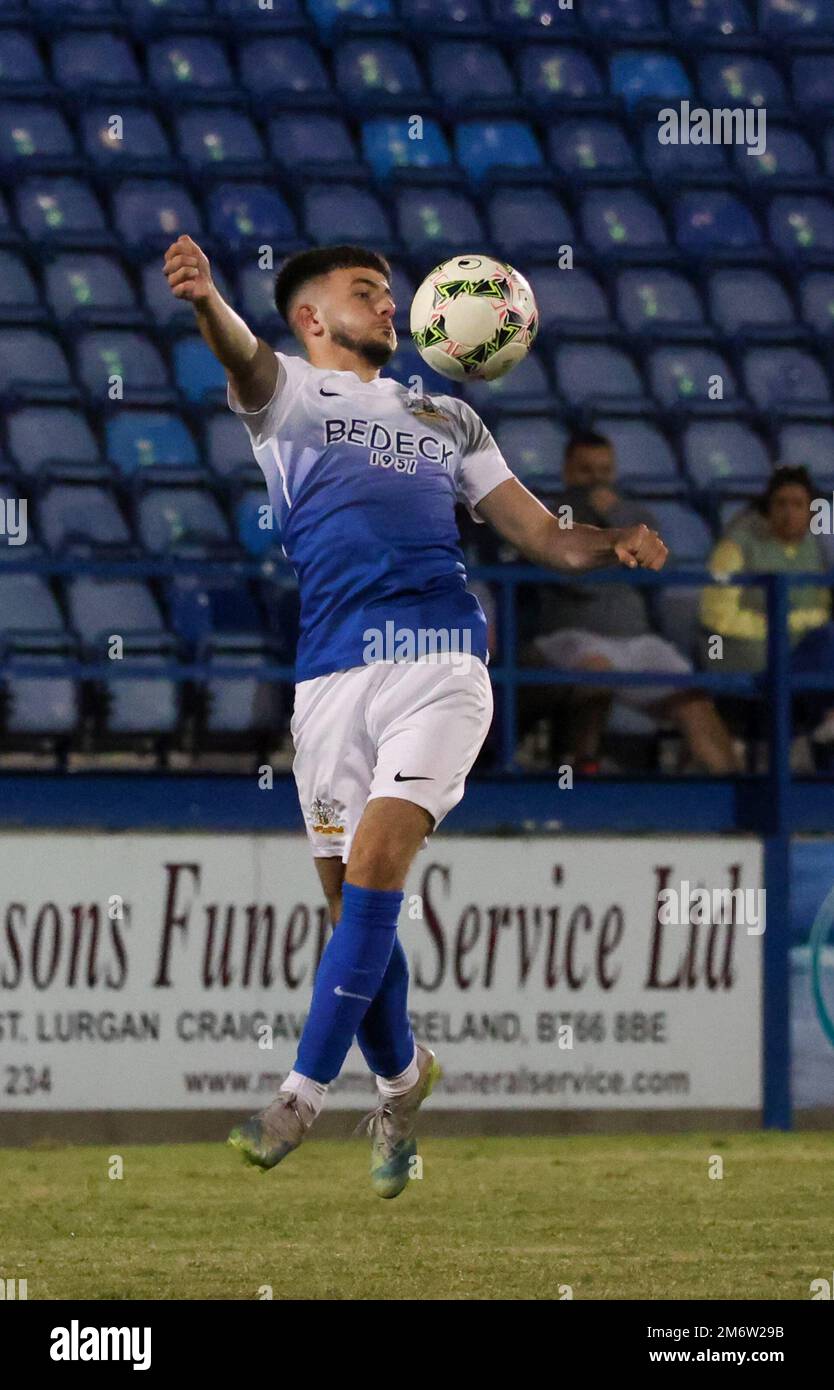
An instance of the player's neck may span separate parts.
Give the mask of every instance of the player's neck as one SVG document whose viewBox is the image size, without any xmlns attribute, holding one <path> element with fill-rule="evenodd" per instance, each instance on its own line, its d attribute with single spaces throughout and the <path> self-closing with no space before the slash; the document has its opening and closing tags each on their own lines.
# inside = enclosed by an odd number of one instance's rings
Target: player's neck
<svg viewBox="0 0 834 1390">
<path fill-rule="evenodd" d="M 375 380 L 380 374 L 380 369 L 370 364 L 365 357 L 349 349 L 333 344 L 319 347 L 315 344 L 311 344 L 308 350 L 309 361 L 313 367 L 338 371 L 352 371 L 364 382 Z"/>
</svg>

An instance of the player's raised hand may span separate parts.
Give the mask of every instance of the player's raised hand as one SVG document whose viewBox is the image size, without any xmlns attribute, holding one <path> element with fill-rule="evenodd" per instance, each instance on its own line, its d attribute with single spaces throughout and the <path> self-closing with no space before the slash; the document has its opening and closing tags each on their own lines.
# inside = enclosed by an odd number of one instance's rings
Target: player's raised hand
<svg viewBox="0 0 834 1390">
<path fill-rule="evenodd" d="M 168 249 L 165 254 L 163 272 L 175 297 L 186 300 L 196 305 L 206 300 L 214 288 L 208 259 L 193 239 L 186 235 L 181 235 Z"/>
<path fill-rule="evenodd" d="M 621 528 L 614 546 L 615 554 L 620 563 L 630 568 L 640 567 L 659 571 L 664 565 L 668 556 L 668 549 L 656 532 L 642 523 L 633 527 Z"/>
</svg>

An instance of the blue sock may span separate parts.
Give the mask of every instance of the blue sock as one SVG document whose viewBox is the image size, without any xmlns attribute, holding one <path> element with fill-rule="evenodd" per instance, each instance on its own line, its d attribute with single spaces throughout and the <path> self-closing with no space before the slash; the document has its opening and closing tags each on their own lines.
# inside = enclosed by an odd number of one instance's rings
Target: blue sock
<svg viewBox="0 0 834 1390">
<path fill-rule="evenodd" d="M 301 1038 L 294 1070 L 323 1084 L 329 1084 L 338 1074 L 364 1016 L 380 988 L 396 939 L 397 920 L 403 899 L 403 892 L 367 889 L 344 883 L 342 893 L 342 912 L 338 927 L 326 945 L 316 977 L 310 1011 Z"/>
<path fill-rule="evenodd" d="M 408 1015 L 407 1000 L 409 974 L 406 955 L 401 943 L 397 937 L 382 982 L 372 1004 L 368 1007 L 357 1033 L 357 1042 L 370 1069 L 375 1075 L 385 1078 L 396 1077 L 410 1065 L 414 1055 L 414 1039 Z"/>
</svg>

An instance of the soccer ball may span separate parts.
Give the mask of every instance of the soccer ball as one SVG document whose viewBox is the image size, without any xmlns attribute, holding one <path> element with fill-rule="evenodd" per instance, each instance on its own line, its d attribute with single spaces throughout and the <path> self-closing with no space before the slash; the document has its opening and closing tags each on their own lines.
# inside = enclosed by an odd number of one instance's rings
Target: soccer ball
<svg viewBox="0 0 834 1390">
<path fill-rule="evenodd" d="M 441 264 L 428 275 L 417 290 L 411 307 L 410 326 L 413 340 L 424 361 L 437 372 L 456 381 L 477 379 L 490 381 L 501 377 L 526 356 L 538 330 L 538 312 L 531 288 L 526 279 L 509 265 L 482 255 L 460 255 Z"/>
</svg>

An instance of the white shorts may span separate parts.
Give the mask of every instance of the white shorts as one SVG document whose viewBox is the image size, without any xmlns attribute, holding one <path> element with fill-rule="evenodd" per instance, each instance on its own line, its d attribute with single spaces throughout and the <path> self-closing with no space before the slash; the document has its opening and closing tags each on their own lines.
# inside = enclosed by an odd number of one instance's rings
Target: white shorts
<svg viewBox="0 0 834 1390">
<path fill-rule="evenodd" d="M 435 828 L 462 797 L 466 778 L 488 733 L 493 713 L 492 689 L 485 663 L 471 656 L 464 668 L 434 660 L 394 663 L 378 662 L 297 683 L 291 731 L 295 747 L 293 770 L 308 834 L 315 857 L 339 857 L 347 863 L 351 843 L 368 800 L 389 796 L 417 803 L 433 816 Z"/>
<path fill-rule="evenodd" d="M 567 670 L 580 668 L 589 656 L 601 657 L 609 662 L 613 670 L 636 673 L 646 671 L 675 674 L 691 673 L 692 665 L 672 644 L 656 634 L 647 634 L 631 638 L 609 637 L 578 629 L 564 629 L 536 639 L 535 646 L 549 665 Z M 634 708 L 645 709 L 679 692 L 681 688 L 646 685 L 611 689 L 612 695 L 621 702 Z"/>
</svg>

